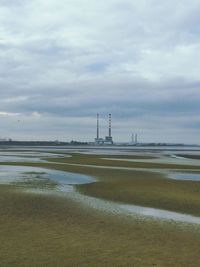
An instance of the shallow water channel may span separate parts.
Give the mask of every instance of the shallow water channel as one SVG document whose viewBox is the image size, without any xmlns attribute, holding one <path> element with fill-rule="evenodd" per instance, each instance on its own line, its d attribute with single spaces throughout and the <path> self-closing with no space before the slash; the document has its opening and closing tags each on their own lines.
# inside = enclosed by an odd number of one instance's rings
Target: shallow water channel
<svg viewBox="0 0 200 267">
<path fill-rule="evenodd" d="M 13 184 L 18 185 L 22 184 L 27 185 L 31 185 L 37 189 L 41 189 L 40 188 L 42 184 L 42 189 L 49 189 L 49 184 L 52 185 L 51 189 L 55 189 L 61 191 L 66 192 L 70 190 L 72 185 L 90 183 L 95 180 L 90 177 L 85 175 L 74 173 L 54 170 L 43 168 L 34 167 L 14 166 L 8 166 L 2 165 L 4 166 L 0 166 L 0 184 Z M 45 187 L 46 184 L 46 188 Z"/>
<path fill-rule="evenodd" d="M 0 162 L 46 162 L 46 159 L 49 158 L 55 158 L 53 157 L 62 158 L 60 157 L 65 158 L 70 157 L 70 155 L 65 154 L 61 154 L 55 153 L 57 154 L 44 152 L 30 151 L 23 152 L 25 151 L 17 151 L 13 152 L 7 151 L 0 151 Z"/>
<path fill-rule="evenodd" d="M 172 172 L 174 173 L 170 173 L 168 177 L 172 179 L 179 180 L 196 181 L 200 181 L 200 173 L 184 172 Z"/>
<path fill-rule="evenodd" d="M 84 195 L 82 195 L 74 189 L 74 185 L 81 184 L 90 183 L 96 181 L 92 177 L 76 173 L 67 172 L 35 167 L 10 166 L 2 165 L 0 168 L 0 184 L 12 184 L 22 186 L 26 190 L 31 190 L 35 192 L 45 192 L 56 193 L 60 192 L 88 206 L 93 208 L 98 209 L 117 214 L 139 216 L 145 218 L 151 218 L 163 220 L 167 220 L 188 223 L 200 224 L 200 217 L 197 217 L 185 214 L 158 209 L 133 205 L 116 203 L 115 202 L 107 201 Z M 178 172 L 173 175 L 191 175 L 186 173 L 179 174 Z M 200 173 L 198 177 L 200 181 Z M 192 177 L 182 176 L 188 178 Z"/>
</svg>

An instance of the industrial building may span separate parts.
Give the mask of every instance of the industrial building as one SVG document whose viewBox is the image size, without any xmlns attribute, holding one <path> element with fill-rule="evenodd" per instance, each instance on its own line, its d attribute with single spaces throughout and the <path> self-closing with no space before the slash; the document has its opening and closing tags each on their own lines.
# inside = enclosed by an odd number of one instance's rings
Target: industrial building
<svg viewBox="0 0 200 267">
<path fill-rule="evenodd" d="M 98 145 L 112 145 L 113 143 L 113 141 L 111 131 L 111 123 L 112 119 L 111 118 L 111 114 L 109 114 L 108 129 L 108 136 L 105 136 L 105 139 L 101 138 L 100 139 L 99 131 L 100 127 L 99 126 L 99 114 L 97 114 L 97 134 L 95 140 L 95 144 Z"/>
<path fill-rule="evenodd" d="M 130 145 L 137 145 L 138 143 L 138 134 L 133 134 L 132 132 Z"/>
</svg>

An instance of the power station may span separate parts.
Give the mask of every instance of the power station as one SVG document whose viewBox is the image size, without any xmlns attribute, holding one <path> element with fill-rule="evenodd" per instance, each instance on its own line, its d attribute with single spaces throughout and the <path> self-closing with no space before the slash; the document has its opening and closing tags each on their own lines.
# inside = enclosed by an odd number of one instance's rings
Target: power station
<svg viewBox="0 0 200 267">
<path fill-rule="evenodd" d="M 101 138 L 100 139 L 99 128 L 100 130 L 99 123 L 99 115 L 97 112 L 97 132 L 95 140 L 95 144 L 98 145 L 112 145 L 113 143 L 113 141 L 111 133 L 111 127 L 112 127 L 111 125 L 112 121 L 111 114 L 109 114 L 108 123 L 108 136 L 105 136 L 105 139 Z"/>
<path fill-rule="evenodd" d="M 132 133 L 131 137 L 131 141 L 130 144 L 133 145 L 137 145 L 138 143 L 138 134 L 137 133 L 135 134 Z"/>
</svg>

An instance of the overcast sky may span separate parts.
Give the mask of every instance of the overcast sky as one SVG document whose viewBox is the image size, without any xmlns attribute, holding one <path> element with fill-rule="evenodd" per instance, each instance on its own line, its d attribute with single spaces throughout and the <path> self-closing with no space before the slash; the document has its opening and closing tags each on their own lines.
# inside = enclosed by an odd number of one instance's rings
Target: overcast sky
<svg viewBox="0 0 200 267">
<path fill-rule="evenodd" d="M 112 112 L 113 122 L 113 140 L 118 141 L 130 141 L 132 132 L 137 133 L 140 142 L 173 142 L 200 143 L 200 15 L 200 0 L 170 0 L 166 1 L 154 0 L 108 0 L 104 1 L 94 0 L 0 0 L 0 137 L 8 137 L 20 140 L 71 140 L 92 141 L 96 133 L 96 112 L 101 114 L 101 137 L 105 136 L 107 132 L 107 114 Z"/>
</svg>

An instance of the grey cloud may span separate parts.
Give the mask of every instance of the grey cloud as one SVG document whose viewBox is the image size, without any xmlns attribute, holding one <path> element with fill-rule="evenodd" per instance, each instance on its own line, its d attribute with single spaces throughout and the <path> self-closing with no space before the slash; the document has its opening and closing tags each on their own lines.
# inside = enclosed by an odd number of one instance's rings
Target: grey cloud
<svg viewBox="0 0 200 267">
<path fill-rule="evenodd" d="M 154 127 L 162 137 L 166 134 L 159 125 L 164 121 L 167 129 L 166 133 L 169 141 L 177 140 L 177 133 L 191 128 L 190 136 L 197 140 L 198 119 L 191 121 L 191 117 L 199 115 L 200 111 L 198 100 L 200 96 L 199 90 L 200 84 L 199 76 L 200 64 L 198 53 L 200 48 L 198 24 L 200 4 L 196 0 L 176 2 L 172 1 L 162 2 L 157 0 L 143 1 L 136 0 L 132 1 L 110 0 L 103 2 L 86 0 L 83 5 L 81 0 L 62 2 L 53 0 L 15 1 L 0 1 L 0 66 L 0 112 L 20 113 L 24 123 L 21 131 L 15 123 L 16 117 L 10 117 L 4 120 L 4 116 L 0 117 L 8 135 L 16 128 L 16 137 L 27 138 L 34 128 L 38 130 L 38 136 L 43 137 L 48 130 L 48 138 L 55 136 L 64 139 L 66 128 L 70 137 L 84 138 L 78 132 L 85 131 L 85 139 L 93 139 L 96 112 L 100 112 L 102 116 L 102 125 L 106 128 L 106 114 L 112 112 L 114 119 L 114 128 L 119 134 L 118 141 L 127 138 L 126 134 L 134 127 L 147 133 L 145 138 L 152 140 Z M 187 134 L 182 138 L 187 142 Z M 124 130 L 119 130 L 121 124 Z M 33 116 L 38 112 L 40 116 Z M 67 120 L 67 125 L 62 124 Z"/>
</svg>

